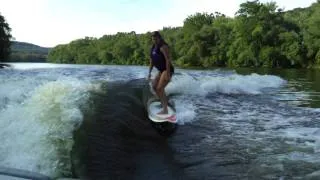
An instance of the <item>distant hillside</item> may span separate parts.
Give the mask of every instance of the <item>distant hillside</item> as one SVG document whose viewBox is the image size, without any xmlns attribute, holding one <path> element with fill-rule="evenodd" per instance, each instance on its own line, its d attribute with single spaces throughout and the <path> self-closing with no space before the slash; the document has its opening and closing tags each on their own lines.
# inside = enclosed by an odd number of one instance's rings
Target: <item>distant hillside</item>
<svg viewBox="0 0 320 180">
<path fill-rule="evenodd" d="M 28 52 L 33 53 L 48 54 L 48 53 L 51 48 L 42 47 L 40 46 L 29 43 L 24 42 L 12 41 L 11 47 L 11 51 L 14 52 Z"/>
<path fill-rule="evenodd" d="M 12 41 L 11 48 L 11 53 L 9 61 L 12 62 L 46 62 L 48 54 L 51 48 L 43 47 L 29 43 L 24 42 Z"/>
</svg>

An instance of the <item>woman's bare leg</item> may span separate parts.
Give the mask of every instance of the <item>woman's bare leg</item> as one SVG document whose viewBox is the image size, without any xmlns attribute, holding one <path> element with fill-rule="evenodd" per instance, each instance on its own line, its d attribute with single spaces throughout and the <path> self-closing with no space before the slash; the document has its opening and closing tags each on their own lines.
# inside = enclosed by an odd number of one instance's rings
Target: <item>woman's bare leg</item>
<svg viewBox="0 0 320 180">
<path fill-rule="evenodd" d="M 154 91 L 155 91 L 157 96 L 159 97 L 157 98 L 160 98 L 157 90 L 157 86 L 158 86 L 161 75 L 160 71 L 152 82 L 152 87 Z"/>
<path fill-rule="evenodd" d="M 169 81 L 169 79 L 167 77 L 166 71 L 163 71 L 161 74 L 159 82 L 157 86 L 156 91 L 160 99 L 161 103 L 163 107 L 163 110 L 157 114 L 167 114 L 168 112 L 168 107 L 167 109 L 168 104 L 168 100 L 166 95 L 165 92 L 165 88 Z"/>
</svg>

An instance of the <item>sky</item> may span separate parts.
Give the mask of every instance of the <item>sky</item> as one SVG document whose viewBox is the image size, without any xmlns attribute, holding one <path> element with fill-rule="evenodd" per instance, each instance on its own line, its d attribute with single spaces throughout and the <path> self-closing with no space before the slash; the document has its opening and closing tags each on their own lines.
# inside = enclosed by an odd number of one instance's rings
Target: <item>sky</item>
<svg viewBox="0 0 320 180">
<path fill-rule="evenodd" d="M 77 39 L 83 38 L 87 36 L 99 38 L 106 34 L 114 34 L 118 32 L 129 32 L 134 31 L 137 33 L 145 33 L 149 31 L 161 30 L 164 27 L 173 27 L 182 26 L 185 18 L 198 12 L 202 13 L 204 12 L 213 13 L 217 11 L 226 15 L 232 17 L 239 8 L 240 4 L 247 0 L 0 0 L 0 12 L 12 30 L 11 33 L 16 41 L 28 42 L 45 47 L 53 47 L 59 44 L 65 44 Z M 308 7 L 317 0 L 273 0 L 281 9 L 290 10 L 299 7 Z M 270 2 L 270 0 L 260 0 L 261 3 Z"/>
</svg>

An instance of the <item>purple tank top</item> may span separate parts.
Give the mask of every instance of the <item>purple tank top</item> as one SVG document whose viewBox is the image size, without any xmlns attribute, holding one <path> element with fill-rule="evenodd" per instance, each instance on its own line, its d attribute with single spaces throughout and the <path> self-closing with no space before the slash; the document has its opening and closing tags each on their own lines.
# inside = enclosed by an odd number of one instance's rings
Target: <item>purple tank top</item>
<svg viewBox="0 0 320 180">
<path fill-rule="evenodd" d="M 158 70 L 162 72 L 162 71 L 166 70 L 166 60 L 164 54 L 160 51 L 160 47 L 156 47 L 154 45 L 151 49 L 151 57 L 153 64 Z"/>
</svg>

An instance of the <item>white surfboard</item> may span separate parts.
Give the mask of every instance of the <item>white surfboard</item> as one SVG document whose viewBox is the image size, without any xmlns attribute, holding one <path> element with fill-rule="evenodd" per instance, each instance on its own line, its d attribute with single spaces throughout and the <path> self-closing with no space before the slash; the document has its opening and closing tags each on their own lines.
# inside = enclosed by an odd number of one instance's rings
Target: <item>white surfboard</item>
<svg viewBox="0 0 320 180">
<path fill-rule="evenodd" d="M 162 109 L 161 103 L 159 100 L 155 99 L 150 99 L 148 103 L 148 113 L 149 119 L 155 122 L 166 122 L 175 123 L 177 122 L 176 117 L 176 113 L 174 109 L 169 104 L 168 107 L 168 114 L 164 114 L 158 115 L 157 113 L 161 111 Z"/>
</svg>

